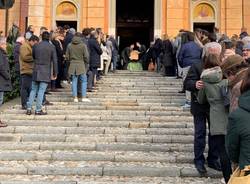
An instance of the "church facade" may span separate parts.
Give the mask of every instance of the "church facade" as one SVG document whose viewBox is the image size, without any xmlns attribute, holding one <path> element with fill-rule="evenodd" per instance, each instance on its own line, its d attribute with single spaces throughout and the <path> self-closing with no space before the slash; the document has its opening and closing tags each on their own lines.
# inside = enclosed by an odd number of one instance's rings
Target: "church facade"
<svg viewBox="0 0 250 184">
<path fill-rule="evenodd" d="M 0 30 L 5 31 L 5 25 L 11 26 L 14 21 L 20 26 L 22 33 L 28 25 L 33 25 L 38 33 L 41 26 L 45 26 L 50 29 L 67 24 L 75 28 L 80 31 L 85 27 L 102 27 L 105 33 L 110 34 L 127 36 L 132 34 L 143 35 L 151 39 L 155 36 L 159 36 L 166 34 L 173 37 L 177 34 L 180 29 L 192 30 L 198 27 L 206 29 L 211 31 L 215 27 L 219 28 L 220 32 L 230 35 L 240 33 L 241 28 L 244 27 L 250 30 L 250 1 L 248 0 L 16 0 L 14 6 L 6 14 L 6 10 L 0 10 Z"/>
</svg>

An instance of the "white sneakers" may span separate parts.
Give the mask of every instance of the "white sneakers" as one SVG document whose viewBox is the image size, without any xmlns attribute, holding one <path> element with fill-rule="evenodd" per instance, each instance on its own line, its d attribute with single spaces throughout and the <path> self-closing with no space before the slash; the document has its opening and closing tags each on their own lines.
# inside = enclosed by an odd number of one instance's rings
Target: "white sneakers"
<svg viewBox="0 0 250 184">
<path fill-rule="evenodd" d="M 90 100 L 86 98 L 82 98 L 82 100 L 80 101 L 85 102 L 92 102 Z"/>
<path fill-rule="evenodd" d="M 78 101 L 79 103 L 78 98 L 74 98 L 74 102 L 77 103 Z"/>
<path fill-rule="evenodd" d="M 82 97 L 81 102 L 92 102 L 87 98 L 83 98 Z M 76 103 L 79 102 L 78 98 L 74 98 L 74 102 Z"/>
</svg>

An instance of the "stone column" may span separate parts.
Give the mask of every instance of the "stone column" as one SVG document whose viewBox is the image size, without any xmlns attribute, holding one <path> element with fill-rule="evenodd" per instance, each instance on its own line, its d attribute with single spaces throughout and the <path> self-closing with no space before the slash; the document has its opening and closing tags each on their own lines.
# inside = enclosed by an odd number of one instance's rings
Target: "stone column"
<svg viewBox="0 0 250 184">
<path fill-rule="evenodd" d="M 33 25 L 35 29 L 35 34 L 39 35 L 40 33 L 40 28 L 41 26 L 45 26 L 45 15 L 50 12 L 46 12 L 46 0 L 29 0 L 29 4 L 28 19 L 28 25 Z"/>
<path fill-rule="evenodd" d="M 116 35 L 116 0 L 110 0 L 109 5 L 109 19 L 108 34 L 111 35 Z"/>
<path fill-rule="evenodd" d="M 162 33 L 162 0 L 155 0 L 154 9 L 154 36 L 161 37 Z"/>
</svg>

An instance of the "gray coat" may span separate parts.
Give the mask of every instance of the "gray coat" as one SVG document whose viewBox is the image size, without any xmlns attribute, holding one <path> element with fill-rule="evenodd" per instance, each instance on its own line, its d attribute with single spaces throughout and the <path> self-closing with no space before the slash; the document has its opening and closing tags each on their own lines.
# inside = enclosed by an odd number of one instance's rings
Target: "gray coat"
<svg viewBox="0 0 250 184">
<path fill-rule="evenodd" d="M 43 41 L 33 47 L 34 68 L 33 71 L 33 81 L 40 82 L 45 82 L 49 83 L 51 80 L 52 75 L 56 76 L 58 72 L 57 61 L 57 55 L 55 47 L 47 41 Z"/>
<path fill-rule="evenodd" d="M 86 66 L 87 66 L 89 59 L 89 55 L 87 47 L 82 41 L 80 37 L 74 36 L 71 43 L 68 46 L 66 53 L 66 59 L 70 62 L 69 71 L 68 70 L 69 75 L 77 75 L 86 74 L 87 72 Z"/>
<path fill-rule="evenodd" d="M 0 92 L 5 92 L 10 91 L 12 90 L 11 79 L 10 71 L 7 55 L 1 48 L 0 51 Z"/>
<path fill-rule="evenodd" d="M 201 79 L 205 84 L 205 88 L 199 91 L 198 96 L 198 102 L 202 104 L 206 102 L 207 101 L 210 105 L 210 131 L 211 135 L 226 135 L 227 130 L 228 118 L 228 111 L 225 107 L 224 104 L 224 100 L 221 93 L 221 88 L 222 86 L 226 86 L 228 85 L 228 81 L 222 79 L 222 71 L 220 67 L 213 67 L 215 68 L 208 69 L 203 71 L 201 75 Z"/>
</svg>

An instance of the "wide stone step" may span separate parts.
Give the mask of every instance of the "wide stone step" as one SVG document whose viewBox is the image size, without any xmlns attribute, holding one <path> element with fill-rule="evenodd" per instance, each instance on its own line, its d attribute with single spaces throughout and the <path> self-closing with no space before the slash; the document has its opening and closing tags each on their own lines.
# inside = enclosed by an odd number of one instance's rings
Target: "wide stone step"
<svg viewBox="0 0 250 184">
<path fill-rule="evenodd" d="M 19 161 L 18 163 L 15 161 L 0 161 L 0 175 L 30 175 L 28 176 L 37 175 L 60 176 L 70 176 L 74 175 L 83 176 L 110 176 L 133 177 L 143 176 L 148 177 L 201 177 L 197 171 L 192 164 L 186 164 L 156 163 L 149 162 L 145 163 L 132 162 L 128 163 L 120 162 L 104 162 L 100 161 L 93 163 L 94 162 L 82 161 L 74 162 L 70 161 L 66 161 L 62 162 L 58 161 L 51 162 L 41 161 L 25 162 L 27 161 Z M 221 173 L 208 169 L 207 175 L 211 177 L 221 177 Z"/>
<path fill-rule="evenodd" d="M 95 134 L 92 135 L 76 134 L 71 135 L 57 134 L 7 134 L 4 134 L 0 135 L 0 141 L 15 142 L 72 142 L 74 143 L 78 142 L 82 142 L 83 144 L 87 142 L 90 143 L 100 142 L 105 143 L 116 143 L 114 142 L 123 143 L 178 143 L 189 144 L 193 143 L 193 136 L 189 135 L 117 135 Z"/>
<path fill-rule="evenodd" d="M 180 152 L 184 153 L 187 152 L 192 153 L 193 151 L 193 144 L 170 143 L 111 143 L 113 144 L 105 143 L 83 143 L 85 144 L 79 143 L 57 142 L 56 143 L 52 142 L 14 142 L 10 144 L 9 142 L 0 142 L 0 151 L 9 151 L 7 150 L 15 151 L 19 151 L 17 150 L 24 151 L 72 151 L 76 150 L 81 151 L 105 151 L 103 152 L 112 151 L 129 151 L 152 152 L 165 152 L 167 155 L 167 152 Z"/>
<path fill-rule="evenodd" d="M 128 111 L 120 110 L 97 110 L 99 111 L 93 110 L 89 110 L 73 109 L 75 110 L 70 109 L 66 111 L 65 110 L 65 109 L 56 110 L 52 109 L 47 109 L 47 112 L 52 115 L 52 114 L 59 115 L 79 114 L 94 115 L 111 115 L 109 116 L 116 115 L 138 116 L 190 116 L 190 112 L 174 111 L 132 111 L 126 110 Z M 19 109 L 18 109 L 14 109 L 10 110 L 6 110 L 5 113 L 6 114 L 23 114 L 27 111 Z"/>
<path fill-rule="evenodd" d="M 193 124 L 192 121 L 184 121 L 186 122 L 180 121 L 175 121 L 177 122 L 169 121 L 162 122 L 138 121 L 135 122 L 131 121 L 89 121 L 91 120 L 86 121 L 82 121 L 80 122 L 76 120 L 75 121 L 69 120 L 56 120 L 58 121 L 50 120 L 37 120 L 35 121 L 31 119 L 32 120 L 8 120 L 6 121 L 10 127 L 2 129 L 0 129 L 0 132 L 7 132 L 11 130 L 9 129 L 14 129 L 10 126 L 33 126 L 38 127 L 36 126 L 51 127 L 89 127 L 96 128 L 105 127 L 109 128 L 113 127 L 120 128 L 131 128 L 135 129 L 140 128 L 188 128 L 193 128 Z"/>
<path fill-rule="evenodd" d="M 113 121 L 117 120 L 118 121 L 140 121 L 161 122 L 168 122 L 166 121 L 173 122 L 183 122 L 187 121 L 189 122 L 193 120 L 193 117 L 189 116 L 132 116 L 112 115 L 113 116 L 107 115 L 98 115 L 94 116 L 75 114 L 76 115 L 69 114 L 71 115 L 57 115 L 49 114 L 45 116 L 40 116 L 32 115 L 28 116 L 25 114 L 20 114 L 13 116 L 13 114 L 4 114 L 0 117 L 4 120 L 60 120 L 73 120 L 86 121 L 90 120 L 101 121 L 106 121 L 108 120 Z"/>
<path fill-rule="evenodd" d="M 156 177 L 158 178 L 152 177 L 153 178 L 147 177 L 120 177 L 110 176 L 112 177 L 104 176 L 100 177 L 96 176 L 57 176 L 58 177 L 52 176 L 27 176 L 19 175 L 14 176 L 12 175 L 6 175 L 4 176 L 0 176 L 0 184 L 146 184 L 144 183 L 151 184 L 160 184 L 158 183 L 165 184 L 218 184 L 220 183 L 220 179 L 210 178 L 211 177 L 197 178 L 190 178 L 186 177 L 184 178 L 162 177 Z M 22 180 L 25 179 L 25 181 Z"/>
<path fill-rule="evenodd" d="M 129 128 L 105 128 L 83 127 L 47 127 L 36 125 L 38 126 L 33 126 L 29 127 L 25 126 L 14 127 L 10 127 L 10 126 L 4 129 L 0 129 L 0 133 L 3 135 L 7 133 L 18 134 L 60 134 L 75 135 L 79 134 L 90 135 L 100 134 L 111 135 L 193 135 L 193 128 L 187 128 L 183 129 L 175 128 L 139 128 L 135 129 Z"/>
<path fill-rule="evenodd" d="M 166 152 L 140 152 L 136 151 L 136 152 L 129 151 L 123 152 L 119 151 L 113 152 L 115 151 L 81 151 L 77 150 L 77 151 L 72 150 L 68 151 L 19 151 L 15 151 L 0 151 L 0 161 L 51 161 L 49 162 L 58 161 L 70 161 L 74 162 L 81 161 L 93 161 L 93 162 L 97 161 L 122 162 L 126 163 L 127 162 L 142 162 L 146 163 L 149 162 L 172 163 L 188 163 L 192 164 L 194 156 L 192 153 L 174 152 L 164 153 Z"/>
</svg>

